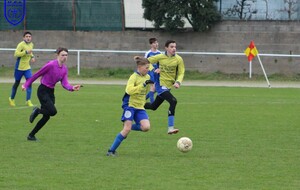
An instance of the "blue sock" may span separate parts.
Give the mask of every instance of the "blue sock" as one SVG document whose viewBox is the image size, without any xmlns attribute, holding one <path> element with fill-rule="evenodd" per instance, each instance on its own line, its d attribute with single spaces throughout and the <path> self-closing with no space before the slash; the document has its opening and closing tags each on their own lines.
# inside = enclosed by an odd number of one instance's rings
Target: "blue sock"
<svg viewBox="0 0 300 190">
<path fill-rule="evenodd" d="M 16 90 L 13 86 L 11 94 L 11 99 L 14 99 L 16 94 L 17 88 Z"/>
<path fill-rule="evenodd" d="M 168 116 L 168 125 L 169 127 L 173 127 L 174 125 L 174 116 Z"/>
<path fill-rule="evenodd" d="M 30 100 L 31 98 L 32 87 L 31 86 L 27 88 L 26 91 L 26 101 Z"/>
<path fill-rule="evenodd" d="M 154 92 L 150 91 L 148 94 L 150 99 L 150 103 L 153 103 L 154 101 Z"/>
<path fill-rule="evenodd" d="M 109 150 L 111 151 L 115 151 L 119 146 L 121 143 L 121 142 L 126 138 L 122 136 L 120 132 L 116 137 L 114 141 Z"/>
<path fill-rule="evenodd" d="M 141 127 L 140 124 L 133 124 L 131 128 L 131 130 L 140 131 L 141 131 Z"/>
<path fill-rule="evenodd" d="M 150 91 L 148 94 L 147 92 L 146 99 L 146 100 L 149 99 L 150 95 Z"/>
</svg>

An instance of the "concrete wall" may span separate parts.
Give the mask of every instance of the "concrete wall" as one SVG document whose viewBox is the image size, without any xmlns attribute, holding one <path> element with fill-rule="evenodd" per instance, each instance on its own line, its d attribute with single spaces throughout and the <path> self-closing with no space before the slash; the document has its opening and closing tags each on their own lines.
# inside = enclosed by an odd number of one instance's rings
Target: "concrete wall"
<svg viewBox="0 0 300 190">
<path fill-rule="evenodd" d="M 91 49 L 114 50 L 130 50 L 145 51 L 149 49 L 148 38 L 153 37 L 158 37 L 160 44 L 160 49 L 163 50 L 164 42 L 168 39 L 174 39 L 177 43 L 177 50 L 184 52 L 234 52 L 243 53 L 246 48 L 253 39 L 258 49 L 259 53 L 292 54 L 300 54 L 299 42 L 300 26 L 298 22 L 258 21 L 224 21 L 215 26 L 211 31 L 205 33 L 185 32 L 172 34 L 165 32 L 139 31 L 130 30 L 123 32 L 89 32 L 79 31 L 75 32 L 69 31 L 32 31 L 35 48 L 42 49 L 55 49 L 59 46 L 63 46 L 71 49 Z M 248 73 L 248 66 L 246 56 L 241 56 L 181 55 L 184 59 L 187 69 L 196 69 L 202 72 L 214 72 L 219 71 L 227 73 Z M 136 54 L 91 53 L 81 53 L 81 67 L 126 67 L 135 68 L 132 57 Z M 299 66 L 300 58 L 260 57 L 268 74 L 276 73 L 291 74 L 295 74 L 300 73 L 300 68 Z M 22 31 L 0 31 L 0 48 L 15 48 L 17 44 L 22 40 Z M 13 52 L 5 51 L 0 51 L 1 66 L 14 66 L 15 60 L 13 57 Z M 41 67 L 47 60 L 55 58 L 54 53 L 47 53 L 35 52 L 38 62 L 32 67 Z M 70 53 L 69 59 L 68 63 L 70 67 L 76 67 L 77 57 L 76 53 Z M 253 62 L 253 72 L 259 74 L 263 74 L 256 57 Z"/>
</svg>

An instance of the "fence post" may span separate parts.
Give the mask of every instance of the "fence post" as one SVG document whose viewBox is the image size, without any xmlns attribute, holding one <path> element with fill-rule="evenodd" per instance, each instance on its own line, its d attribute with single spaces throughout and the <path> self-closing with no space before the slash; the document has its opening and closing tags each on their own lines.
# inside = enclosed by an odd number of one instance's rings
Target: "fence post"
<svg viewBox="0 0 300 190">
<path fill-rule="evenodd" d="M 77 75 L 80 75 L 80 52 L 78 49 L 77 54 Z"/>
</svg>

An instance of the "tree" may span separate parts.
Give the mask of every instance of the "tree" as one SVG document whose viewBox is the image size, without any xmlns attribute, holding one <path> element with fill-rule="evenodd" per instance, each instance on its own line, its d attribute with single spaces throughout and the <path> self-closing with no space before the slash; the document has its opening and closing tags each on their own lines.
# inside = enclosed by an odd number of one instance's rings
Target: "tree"
<svg viewBox="0 0 300 190">
<path fill-rule="evenodd" d="M 269 18 L 269 2 L 268 1 L 270 0 L 264 0 L 266 5 L 266 15 L 265 19 L 268 20 Z"/>
<path fill-rule="evenodd" d="M 186 19 L 191 25 L 194 31 L 204 31 L 209 29 L 214 24 L 220 20 L 221 18 L 214 3 L 219 0 L 143 0 L 142 5 L 144 9 L 144 18 L 150 21 L 154 21 L 154 28 L 158 29 L 164 26 L 167 31 L 172 31 L 177 30 L 183 28 L 185 23 L 184 19 Z"/>
<path fill-rule="evenodd" d="M 284 2 L 284 9 L 280 11 L 287 12 L 288 16 L 288 20 L 292 20 L 292 15 L 296 13 L 297 13 L 298 8 L 297 5 L 297 0 L 283 0 Z"/>
<path fill-rule="evenodd" d="M 253 9 L 252 4 L 253 6 L 256 2 L 256 0 L 236 0 L 236 4 L 234 5 L 230 8 L 226 10 L 223 14 L 229 16 L 235 16 L 237 15 L 240 20 L 250 20 L 253 14 L 257 13 L 257 10 L 255 9 Z"/>
</svg>

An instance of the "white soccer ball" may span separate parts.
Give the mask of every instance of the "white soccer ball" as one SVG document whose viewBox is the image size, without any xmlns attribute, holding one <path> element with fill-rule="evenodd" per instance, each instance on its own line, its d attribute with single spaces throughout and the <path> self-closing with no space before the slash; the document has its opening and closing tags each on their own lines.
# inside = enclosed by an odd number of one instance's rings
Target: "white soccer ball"
<svg viewBox="0 0 300 190">
<path fill-rule="evenodd" d="M 193 145 L 192 140 L 190 138 L 186 137 L 182 137 L 178 140 L 177 145 L 177 147 L 180 151 L 185 153 L 191 150 Z"/>
</svg>

